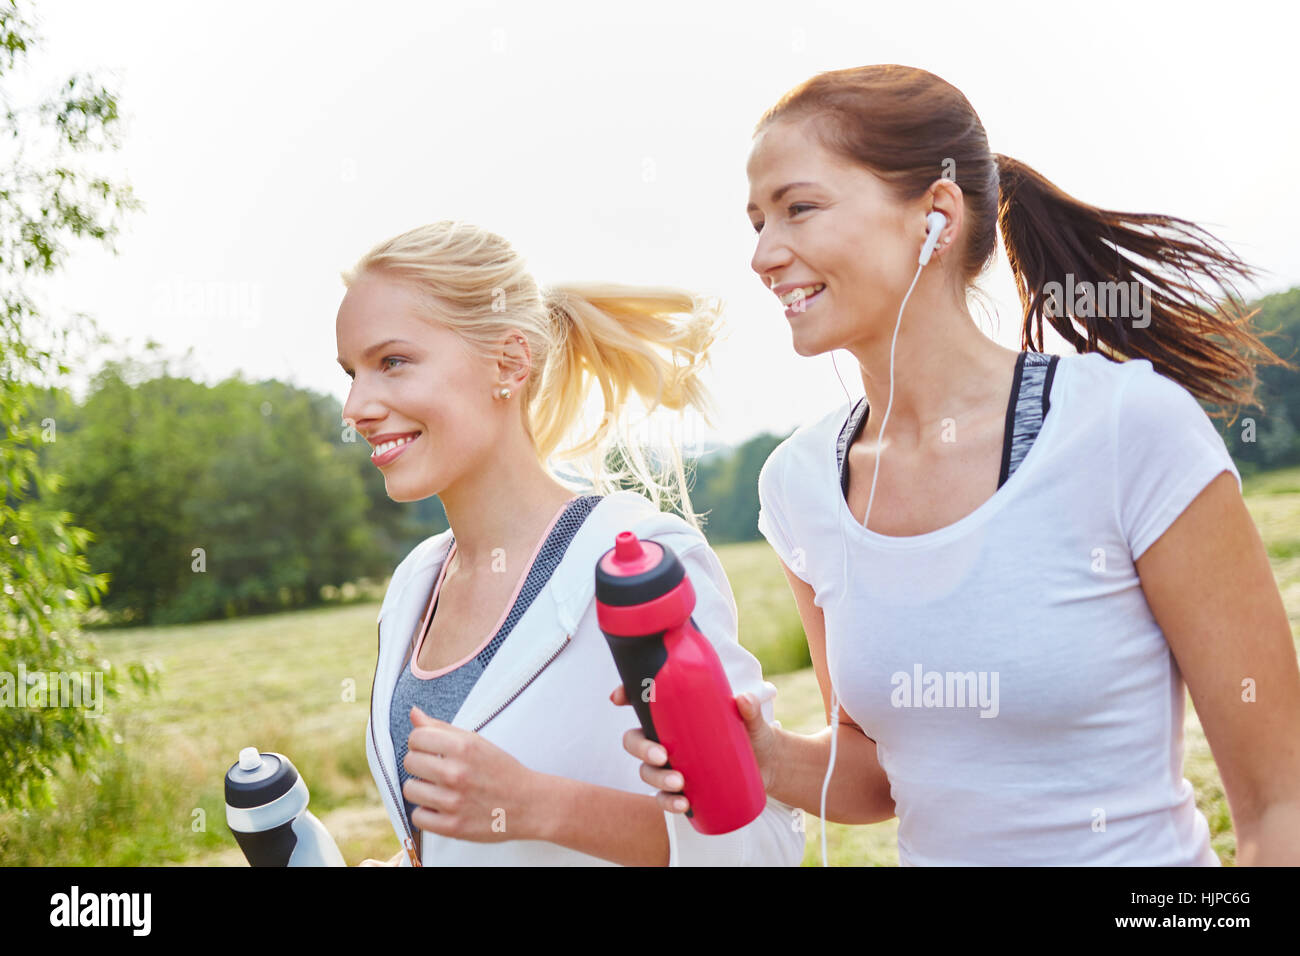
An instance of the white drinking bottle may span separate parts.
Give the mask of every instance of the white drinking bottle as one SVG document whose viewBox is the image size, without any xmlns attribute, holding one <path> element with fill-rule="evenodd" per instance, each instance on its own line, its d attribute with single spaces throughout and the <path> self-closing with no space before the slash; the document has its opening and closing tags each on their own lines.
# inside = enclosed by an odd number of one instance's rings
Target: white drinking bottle
<svg viewBox="0 0 1300 956">
<path fill-rule="evenodd" d="M 309 796 L 307 787 L 289 759 L 280 753 L 261 753 L 254 746 L 240 750 L 238 761 L 230 767 L 225 777 L 226 820 L 242 851 L 252 867 L 317 866 L 346 866 L 344 858 L 326 829 L 307 808 Z"/>
</svg>

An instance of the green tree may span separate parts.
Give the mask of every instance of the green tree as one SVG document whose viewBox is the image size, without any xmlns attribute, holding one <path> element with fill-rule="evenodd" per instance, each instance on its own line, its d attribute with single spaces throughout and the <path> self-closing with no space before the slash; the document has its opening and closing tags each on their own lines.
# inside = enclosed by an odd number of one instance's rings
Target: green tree
<svg viewBox="0 0 1300 956">
<path fill-rule="evenodd" d="M 322 587 L 363 578 L 382 578 L 393 567 L 392 541 L 409 533 L 408 516 L 379 486 L 377 496 L 396 507 L 377 509 L 363 467 L 375 472 L 360 438 L 349 443 L 336 400 L 277 381 L 250 383 L 237 376 L 211 386 L 171 375 L 166 364 L 127 357 L 106 363 L 93 378 L 91 390 L 80 406 L 62 412 L 61 431 L 75 437 L 45 449 L 50 469 L 67 475 L 57 502 L 95 536 L 87 554 L 94 566 L 112 572 L 112 586 L 101 603 L 109 621 L 136 624 L 171 624 L 321 603 Z"/>
<path fill-rule="evenodd" d="M 1255 405 L 1239 408 L 1236 422 L 1229 426 L 1224 420 L 1216 418 L 1215 422 L 1243 476 L 1260 471 L 1300 464 L 1300 377 L 1290 370 L 1270 365 L 1258 371 L 1259 384 Z M 1300 287 L 1269 295 L 1250 303 L 1259 313 L 1252 322 L 1276 354 L 1293 362 L 1300 351 Z M 1217 411 L 1216 407 L 1202 404 L 1209 413 Z"/>
<path fill-rule="evenodd" d="M 91 535 L 49 504 L 62 479 L 38 466 L 37 443 L 56 440 L 57 421 L 36 412 L 47 383 L 69 373 L 65 360 L 71 328 L 46 322 L 30 290 L 34 278 L 56 272 L 65 260 L 69 240 L 82 237 L 111 245 L 123 213 L 140 205 L 127 186 L 120 186 L 78 168 L 77 155 L 116 146 L 117 102 L 114 95 L 83 74 L 70 77 L 52 93 L 25 107 L 9 98 L 11 81 L 38 40 L 34 26 L 14 0 L 0 3 L 0 96 L 4 106 L 0 141 L 11 147 L 11 155 L 0 163 L 0 431 L 0 468 L 6 490 L 0 509 L 0 704 L 0 804 L 0 808 L 50 805 L 50 779 L 65 756 L 77 772 L 90 770 L 94 753 L 111 743 L 103 724 L 83 707 L 51 706 L 50 694 L 38 705 L 18 706 L 19 673 L 74 675 L 101 672 L 105 698 L 119 695 L 117 676 L 79 627 L 84 613 L 103 594 L 107 576 L 92 573 L 84 554 Z M 127 670 L 145 688 L 154 685 L 148 668 L 137 664 Z"/>
</svg>

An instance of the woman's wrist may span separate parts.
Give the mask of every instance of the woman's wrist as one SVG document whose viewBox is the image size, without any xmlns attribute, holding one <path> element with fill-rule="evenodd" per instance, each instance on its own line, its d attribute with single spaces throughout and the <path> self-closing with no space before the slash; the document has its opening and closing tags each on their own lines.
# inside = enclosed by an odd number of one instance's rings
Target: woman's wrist
<svg viewBox="0 0 1300 956">
<path fill-rule="evenodd" d="M 543 841 L 624 865 L 666 865 L 670 857 L 665 814 L 654 797 L 530 770 L 523 803 L 526 808 L 518 829 L 511 827 L 510 838 Z"/>
<path fill-rule="evenodd" d="M 778 725 L 771 725 L 774 736 L 768 772 L 770 782 L 765 789 L 769 796 L 780 802 L 793 805 L 787 792 L 788 786 L 786 775 L 788 764 L 790 733 Z"/>
<path fill-rule="evenodd" d="M 510 838 L 554 842 L 558 786 L 564 782 L 562 778 L 528 769 L 523 788 L 523 810 L 518 832 L 510 833 Z"/>
</svg>

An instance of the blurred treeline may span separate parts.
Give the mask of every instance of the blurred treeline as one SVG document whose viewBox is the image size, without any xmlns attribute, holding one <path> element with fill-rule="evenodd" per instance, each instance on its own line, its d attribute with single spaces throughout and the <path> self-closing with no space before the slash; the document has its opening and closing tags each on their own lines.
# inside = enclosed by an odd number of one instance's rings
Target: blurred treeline
<svg viewBox="0 0 1300 956">
<path fill-rule="evenodd" d="M 91 569 L 112 575 L 99 623 L 172 624 L 383 595 L 375 590 L 414 545 L 448 526 L 437 497 L 403 505 L 388 498 L 382 474 L 369 463 L 367 444 L 342 426 L 342 409 L 335 398 L 276 381 L 248 382 L 236 377 L 210 387 L 131 359 L 106 362 L 79 405 L 63 390 L 47 390 L 37 407 L 42 426 L 41 467 L 64 477 L 54 505 L 95 535 L 87 550 Z M 735 448 L 721 448 L 686 461 L 694 507 L 712 544 L 757 540 L 757 478 L 764 461 L 784 437 L 764 433 Z M 1243 475 L 1300 463 L 1300 384 L 1293 372 L 1270 366 L 1259 371 L 1261 407 L 1242 408 L 1234 425 L 1214 418 Z M 1256 324 L 1275 353 L 1293 360 L 1300 337 L 1300 288 L 1261 299 Z"/>
<path fill-rule="evenodd" d="M 1259 383 L 1256 406 L 1241 408 L 1236 422 L 1229 426 L 1223 419 L 1214 419 L 1240 472 L 1244 476 L 1300 463 L 1300 375 L 1277 365 L 1258 368 Z M 1250 323 L 1274 354 L 1288 361 L 1300 364 L 1296 353 L 1300 348 L 1300 286 L 1284 292 L 1266 296 L 1251 304 L 1250 308 L 1260 310 Z M 1214 406 L 1203 405 L 1209 412 Z"/>
<path fill-rule="evenodd" d="M 393 555 L 416 535 L 413 511 L 388 499 L 381 474 L 369 463 L 364 440 L 346 441 L 338 401 L 274 381 L 250 383 L 236 377 L 211 386 L 165 373 L 145 378 L 142 362 L 110 361 L 95 375 L 85 399 L 78 405 L 64 389 L 47 389 L 30 411 L 41 420 L 41 469 L 63 476 L 54 506 L 67 512 L 94 536 L 86 551 L 91 569 L 112 575 L 100 623 L 169 624 L 318 604 L 333 596 L 331 589 L 358 579 L 384 579 L 394 567 Z"/>
</svg>

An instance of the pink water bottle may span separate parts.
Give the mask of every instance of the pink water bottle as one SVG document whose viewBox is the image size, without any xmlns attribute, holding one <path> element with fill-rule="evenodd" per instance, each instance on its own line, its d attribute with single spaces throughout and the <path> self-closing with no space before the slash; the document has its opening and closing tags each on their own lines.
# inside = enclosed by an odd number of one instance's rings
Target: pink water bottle
<svg viewBox="0 0 1300 956">
<path fill-rule="evenodd" d="M 626 692 L 647 738 L 664 745 L 669 765 L 682 773 L 685 783 L 683 790 L 691 805 L 686 815 L 701 834 L 724 834 L 752 822 L 766 806 L 766 795 L 752 746 L 721 663 L 710 641 L 698 631 L 691 616 L 695 603 L 695 593 L 682 565 L 670 549 L 651 540 L 641 541 L 629 530 L 617 534 L 614 547 L 603 555 L 595 568 L 598 623 L 611 649 Z"/>
</svg>

